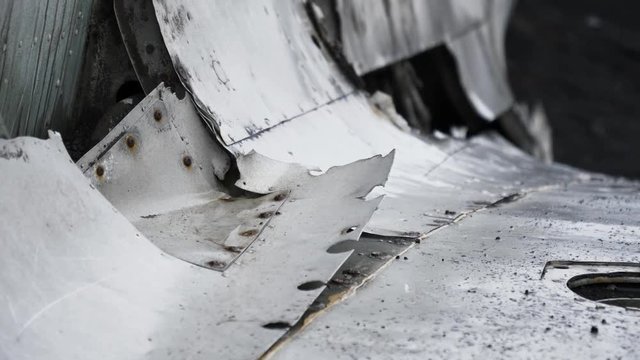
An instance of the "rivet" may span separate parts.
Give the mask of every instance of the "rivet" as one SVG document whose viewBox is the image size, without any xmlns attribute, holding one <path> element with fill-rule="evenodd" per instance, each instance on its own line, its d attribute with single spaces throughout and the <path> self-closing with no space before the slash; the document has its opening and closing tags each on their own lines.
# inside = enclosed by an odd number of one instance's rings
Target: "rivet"
<svg viewBox="0 0 640 360">
<path fill-rule="evenodd" d="M 102 165 L 98 165 L 95 170 L 96 174 L 98 177 L 102 177 L 104 174 L 105 170 L 103 166 Z"/>
<path fill-rule="evenodd" d="M 156 121 L 161 121 L 163 116 L 161 111 L 159 110 L 155 110 L 153 116 Z"/>
<path fill-rule="evenodd" d="M 192 158 L 190 156 L 186 155 L 182 158 L 184 166 L 189 167 L 191 167 L 192 163 Z"/>
<path fill-rule="evenodd" d="M 126 145 L 130 148 L 131 148 L 135 147 L 136 143 L 135 138 L 133 136 L 129 135 L 126 139 Z"/>
</svg>

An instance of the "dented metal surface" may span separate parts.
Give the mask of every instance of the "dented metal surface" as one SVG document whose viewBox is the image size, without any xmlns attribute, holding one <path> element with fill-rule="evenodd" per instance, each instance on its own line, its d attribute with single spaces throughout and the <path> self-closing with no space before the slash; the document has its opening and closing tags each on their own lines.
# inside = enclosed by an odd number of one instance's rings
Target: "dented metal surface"
<svg viewBox="0 0 640 360">
<path fill-rule="evenodd" d="M 13 359 L 41 358 L 64 359 L 81 357 L 120 358 L 209 358 L 213 356 L 225 358 L 248 358 L 258 356 L 282 335 L 286 329 L 272 324 L 294 324 L 322 290 L 297 289 L 299 285 L 313 280 L 326 283 L 345 258 L 347 254 L 330 254 L 325 250 L 348 236 L 342 230 L 351 228 L 348 238 L 357 237 L 380 200 L 363 201 L 366 192 L 357 186 L 368 174 L 354 174 L 352 190 L 335 193 L 328 187 L 318 196 L 288 199 L 270 225 L 238 260 L 236 264 L 223 273 L 191 265 L 161 252 L 133 227 L 82 175 L 68 157 L 58 135 L 53 136 L 47 141 L 24 138 L 1 142 L 3 156 L 0 160 L 0 171 L 14 175 L 0 189 L 3 201 L 0 205 L 3 256 L 8 260 L 0 263 L 2 273 L 15 275 L 2 277 L 2 289 L 9 289 L 0 300 L 5 312 L 0 313 L 2 332 L 0 339 L 2 352 Z M 42 203 L 30 201 L 34 197 L 48 199 Z M 274 201 L 284 200 L 280 194 L 274 194 Z M 48 177 L 37 176 L 46 168 Z M 380 163 L 381 158 L 363 161 Z"/>
<path fill-rule="evenodd" d="M 312 41 L 313 29 L 306 15 L 302 1 L 248 0 L 228 2 L 217 2 L 214 6 L 207 0 L 193 0 L 178 2 L 154 0 L 158 21 L 166 44 L 178 74 L 185 86 L 191 92 L 200 111 L 225 144 L 229 145 L 261 132 L 342 97 L 352 91 L 351 85 L 345 81 L 328 56 Z"/>
<path fill-rule="evenodd" d="M 428 237 L 408 251 L 353 296 L 314 321 L 276 354 L 276 358 L 424 358 L 428 356 L 436 358 L 465 357 L 471 354 L 493 358 L 522 358 L 531 356 L 549 358 L 635 358 L 640 352 L 634 337 L 640 323 L 637 312 L 614 306 L 607 306 L 581 298 L 572 292 L 565 283 L 575 274 L 619 272 L 640 261 L 637 249 L 640 230 L 636 217 L 640 196 L 638 183 L 597 178 L 586 182 L 531 194 L 514 202 L 479 212 Z M 554 260 L 572 260 L 551 266 L 546 263 Z"/>
</svg>

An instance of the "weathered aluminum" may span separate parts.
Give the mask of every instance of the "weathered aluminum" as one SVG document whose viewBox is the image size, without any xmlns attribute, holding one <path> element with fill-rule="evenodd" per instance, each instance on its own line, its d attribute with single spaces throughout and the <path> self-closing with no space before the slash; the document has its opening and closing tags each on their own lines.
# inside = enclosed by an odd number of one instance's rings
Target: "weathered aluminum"
<svg viewBox="0 0 640 360">
<path fill-rule="evenodd" d="M 154 0 L 158 21 L 166 44 L 178 74 L 185 86 L 191 92 L 200 111 L 216 130 L 224 143 L 229 145 L 308 112 L 350 93 L 353 89 L 312 39 L 313 31 L 301 0 L 289 1 L 261 0 L 226 1 L 213 3 L 205 0 L 191 0 L 179 2 Z"/>
<path fill-rule="evenodd" d="M 514 97 L 508 82 L 505 49 L 505 35 L 510 12 L 514 1 L 493 0 L 487 2 L 484 10 L 486 14 L 485 21 L 476 28 L 458 37 L 452 38 L 445 43 L 454 56 L 461 81 L 468 98 L 478 114 L 487 120 L 493 120 L 514 105 Z"/>
<path fill-rule="evenodd" d="M 229 167 L 229 158 L 209 134 L 189 99 L 180 101 L 167 89 L 161 86 L 148 96 L 99 143 L 79 161 L 79 166 L 95 187 L 99 190 L 148 238 L 169 254 L 197 265 L 224 270 L 258 237 L 285 200 L 273 201 L 273 196 L 251 199 L 236 199 L 220 191 L 214 173 L 222 178 Z"/>
<path fill-rule="evenodd" d="M 482 1 L 446 0 L 429 1 L 411 0 L 390 1 L 376 0 L 337 1 L 337 10 L 340 20 L 341 39 L 345 57 L 359 75 L 365 74 L 402 60 L 439 45 L 446 45 L 454 56 L 462 84 L 467 96 L 477 112 L 487 120 L 493 120 L 513 105 L 513 96 L 508 84 L 504 52 L 504 35 L 513 1 L 486 0 Z"/>
<path fill-rule="evenodd" d="M 386 195 L 371 221 L 367 224 L 366 231 L 391 236 L 420 236 L 445 223 L 451 222 L 461 214 L 474 211 L 507 196 L 547 186 L 576 181 L 585 175 L 559 165 L 547 166 L 524 154 L 497 137 L 479 138 L 469 141 L 417 137 L 395 125 L 388 113 L 381 111 L 369 102 L 364 95 L 354 94 L 275 128 L 262 136 L 248 139 L 228 147 L 237 156 L 255 151 L 262 155 L 279 161 L 299 163 L 323 171 L 334 165 L 346 164 L 360 158 L 396 150 L 395 160 L 386 187 L 379 193 Z M 276 165 L 265 165 L 261 168 L 254 166 L 248 176 L 251 180 L 239 186 L 247 190 L 262 193 L 284 188 L 278 183 L 288 183 L 276 171 Z M 245 171 L 241 160 L 237 163 L 242 176 Z M 430 187 L 437 189 L 435 195 L 424 190 Z"/>
<path fill-rule="evenodd" d="M 180 98 L 184 97 L 185 91 L 174 69 L 168 52 L 165 46 L 156 17 L 152 0 L 116 0 L 113 5 L 115 14 L 124 44 L 139 81 L 146 94 L 151 93 L 161 82 L 171 88 Z"/>
<path fill-rule="evenodd" d="M 0 112 L 5 120 L 8 134 L 12 137 L 23 135 L 45 136 L 48 128 L 68 130 L 74 121 L 72 114 L 77 84 L 81 70 L 90 12 L 94 0 L 73 0 L 51 1 L 29 0 L 0 0 Z"/>
<path fill-rule="evenodd" d="M 572 275 L 638 269 L 640 261 L 638 250 L 640 229 L 636 215 L 640 209 L 640 184 L 597 177 L 585 182 L 530 194 L 522 199 L 478 212 L 429 236 L 406 253 L 348 299 L 317 318 L 277 352 L 275 358 L 290 359 L 411 358 L 464 358 L 476 356 L 491 358 L 636 358 L 640 353 L 635 336 L 640 326 L 637 312 L 582 299 L 567 288 L 566 282 Z M 565 262 L 546 263 L 555 260 L 572 260 Z"/>
<path fill-rule="evenodd" d="M 350 174 L 353 187 L 334 192 L 332 187 L 308 185 L 323 195 L 289 199 L 257 241 L 224 274 L 194 266 L 163 253 L 138 232 L 95 188 L 71 162 L 58 135 L 52 133 L 50 141 L 27 138 L 0 141 L 0 173 L 7 174 L 0 189 L 0 223 L 2 255 L 0 285 L 2 289 L 0 320 L 0 354 L 12 359 L 127 358 L 233 358 L 242 359 L 256 357 L 263 352 L 286 331 L 277 325 L 295 323 L 322 290 L 318 288 L 299 290 L 298 286 L 312 280 L 326 282 L 348 255 L 325 252 L 332 244 L 348 238 L 357 238 L 364 224 L 380 201 L 360 199 L 367 194 L 357 185 L 371 174 L 355 171 Z M 384 158 L 363 161 L 383 164 Z"/>
<path fill-rule="evenodd" d="M 457 0 L 440 0 L 432 1 L 410 0 L 391 1 L 375 0 L 338 0 L 335 5 L 339 15 L 341 38 L 344 49 L 344 54 L 359 75 L 365 74 L 393 63 L 410 57 L 474 29 L 486 21 L 485 14 L 487 6 L 492 0 L 473 1 Z"/>
</svg>

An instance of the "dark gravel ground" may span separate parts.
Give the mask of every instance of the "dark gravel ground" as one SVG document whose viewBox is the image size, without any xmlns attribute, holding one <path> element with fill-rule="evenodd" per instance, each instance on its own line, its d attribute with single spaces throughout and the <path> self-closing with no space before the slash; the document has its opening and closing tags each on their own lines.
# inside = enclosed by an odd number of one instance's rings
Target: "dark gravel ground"
<svg viewBox="0 0 640 360">
<path fill-rule="evenodd" d="M 507 36 L 507 51 L 510 79 L 517 98 L 528 102 L 541 101 L 546 111 L 553 130 L 554 152 L 555 160 L 589 170 L 640 179 L 640 77 L 640 1 L 605 0 L 520 0 L 515 9 Z"/>
</svg>

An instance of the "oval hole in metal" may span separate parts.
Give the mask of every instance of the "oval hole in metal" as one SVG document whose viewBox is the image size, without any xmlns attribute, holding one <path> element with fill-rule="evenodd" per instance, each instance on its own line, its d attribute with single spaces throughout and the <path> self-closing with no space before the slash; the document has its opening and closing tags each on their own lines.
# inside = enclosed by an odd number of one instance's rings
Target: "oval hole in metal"
<svg viewBox="0 0 640 360">
<path fill-rule="evenodd" d="M 277 321 L 275 322 L 271 322 L 263 325 L 262 327 L 268 329 L 272 329 L 276 330 L 281 329 L 287 329 L 291 327 L 291 325 L 287 322 L 281 321 Z"/>
<path fill-rule="evenodd" d="M 584 298 L 604 304 L 623 307 L 629 309 L 640 310 L 640 273 L 636 272 L 615 272 L 611 273 L 607 273 L 585 274 L 576 276 L 567 281 L 567 285 L 572 291 Z"/>
<path fill-rule="evenodd" d="M 297 288 L 298 289 L 304 291 L 309 291 L 318 289 L 326 285 L 325 284 L 325 283 L 321 281 L 311 281 L 300 284 Z"/>
</svg>

